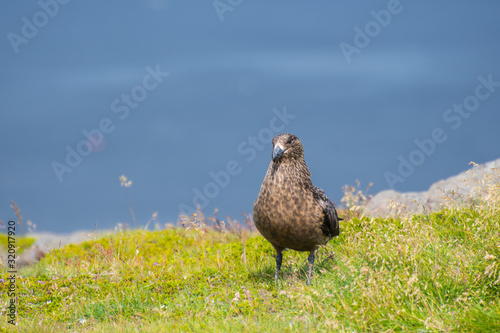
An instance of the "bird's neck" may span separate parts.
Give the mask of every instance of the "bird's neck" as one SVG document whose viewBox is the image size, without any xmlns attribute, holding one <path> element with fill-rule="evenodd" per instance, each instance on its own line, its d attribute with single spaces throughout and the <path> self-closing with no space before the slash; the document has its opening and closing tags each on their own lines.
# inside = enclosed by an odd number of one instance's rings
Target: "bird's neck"
<svg viewBox="0 0 500 333">
<path fill-rule="evenodd" d="M 286 183 L 292 186 L 295 185 L 303 187 L 312 187 L 310 176 L 310 172 L 304 160 L 293 160 L 279 163 L 271 162 L 269 169 L 269 179 L 271 182 L 276 184 L 281 183 Z"/>
</svg>

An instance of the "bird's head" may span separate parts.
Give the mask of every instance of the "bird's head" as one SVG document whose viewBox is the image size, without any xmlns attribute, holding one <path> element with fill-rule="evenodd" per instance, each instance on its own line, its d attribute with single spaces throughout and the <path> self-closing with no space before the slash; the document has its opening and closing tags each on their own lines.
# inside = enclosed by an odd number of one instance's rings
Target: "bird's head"
<svg viewBox="0 0 500 333">
<path fill-rule="evenodd" d="M 303 146 L 299 138 L 292 134 L 287 133 L 283 133 L 278 135 L 273 138 L 273 148 L 272 159 L 275 163 L 284 161 L 297 160 L 304 160 L 304 155 Z"/>
</svg>

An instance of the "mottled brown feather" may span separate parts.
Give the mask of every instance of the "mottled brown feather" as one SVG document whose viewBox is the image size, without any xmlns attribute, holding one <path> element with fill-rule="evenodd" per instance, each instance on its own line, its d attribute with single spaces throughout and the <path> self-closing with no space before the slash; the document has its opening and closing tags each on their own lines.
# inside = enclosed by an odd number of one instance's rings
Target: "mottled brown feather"
<svg viewBox="0 0 500 333">
<path fill-rule="evenodd" d="M 321 189 L 312 185 L 310 177 L 310 172 L 305 162 L 302 143 L 295 135 L 285 133 L 276 136 L 273 140 L 273 151 L 279 145 L 285 152 L 276 160 L 271 162 L 263 182 L 257 199 L 254 204 L 253 213 L 254 222 L 260 233 L 280 252 L 286 248 L 301 251 L 314 251 L 321 245 L 325 244 L 335 236 L 339 235 L 339 218 L 334 206 Z"/>
</svg>

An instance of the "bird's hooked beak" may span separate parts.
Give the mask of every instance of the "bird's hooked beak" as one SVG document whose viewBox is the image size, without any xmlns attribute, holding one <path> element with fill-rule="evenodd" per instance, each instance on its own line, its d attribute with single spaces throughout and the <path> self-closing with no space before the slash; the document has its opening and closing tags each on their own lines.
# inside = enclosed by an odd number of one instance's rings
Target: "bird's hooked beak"
<svg viewBox="0 0 500 333">
<path fill-rule="evenodd" d="M 284 150 L 278 145 L 277 144 L 273 151 L 272 156 L 272 158 L 273 162 L 277 162 L 276 161 L 279 157 L 283 155 L 283 154 L 286 150 L 286 149 Z"/>
</svg>

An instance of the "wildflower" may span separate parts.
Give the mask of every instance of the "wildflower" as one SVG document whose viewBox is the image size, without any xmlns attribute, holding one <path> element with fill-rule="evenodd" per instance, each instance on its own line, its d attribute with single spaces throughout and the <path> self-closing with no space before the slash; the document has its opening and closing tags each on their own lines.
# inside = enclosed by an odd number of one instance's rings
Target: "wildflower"
<svg viewBox="0 0 500 333">
<path fill-rule="evenodd" d="M 237 292 L 236 291 L 235 296 L 232 300 L 232 302 L 236 302 L 240 300 L 240 294 L 241 293 Z"/>
<path fill-rule="evenodd" d="M 490 254 L 486 254 L 484 258 L 482 259 L 487 260 L 492 260 L 496 259 L 496 256 Z"/>
<path fill-rule="evenodd" d="M 132 183 L 132 181 L 127 179 L 128 178 L 124 175 L 121 175 L 119 178 L 120 182 L 122 187 L 127 187 L 125 188 L 131 187 Z"/>
</svg>

